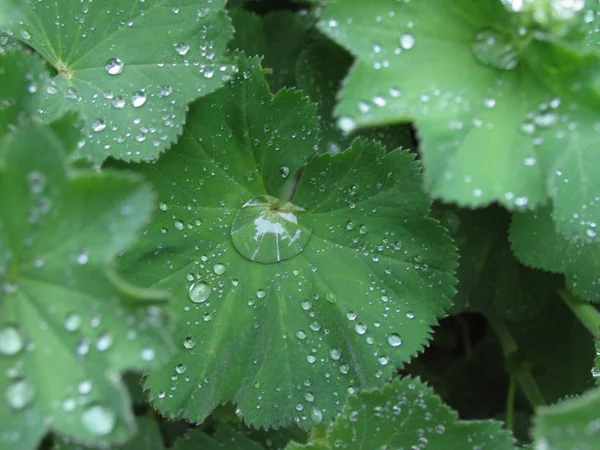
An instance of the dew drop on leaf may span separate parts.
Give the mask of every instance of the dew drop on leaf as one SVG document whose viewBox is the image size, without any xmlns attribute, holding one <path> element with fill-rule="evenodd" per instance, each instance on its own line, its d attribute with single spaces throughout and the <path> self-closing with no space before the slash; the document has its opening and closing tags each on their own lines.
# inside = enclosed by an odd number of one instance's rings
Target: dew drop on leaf
<svg viewBox="0 0 600 450">
<path fill-rule="evenodd" d="M 106 63 L 105 68 L 106 72 L 110 75 L 118 75 L 122 73 L 124 68 L 124 62 L 117 58 L 112 58 L 114 59 L 111 59 Z"/>
<path fill-rule="evenodd" d="M 104 332 L 99 335 L 97 340 L 96 343 L 96 347 L 98 351 L 103 352 L 109 349 L 111 346 L 113 342 L 113 338 L 111 334 L 107 332 Z"/>
<path fill-rule="evenodd" d="M 65 319 L 64 326 L 66 330 L 70 332 L 74 332 L 80 329 L 82 323 L 82 319 L 81 318 L 78 314 L 74 313 L 68 313 Z"/>
<path fill-rule="evenodd" d="M 85 429 L 91 434 L 95 436 L 105 436 L 112 432 L 116 424 L 116 417 L 115 413 L 100 405 L 95 404 L 87 407 L 83 412 L 81 417 L 81 421 Z"/>
<path fill-rule="evenodd" d="M 402 343 L 402 341 L 401 337 L 397 334 L 395 333 L 391 333 L 387 338 L 388 344 L 393 347 L 397 347 L 401 345 Z"/>
<path fill-rule="evenodd" d="M 11 356 L 17 354 L 23 349 L 25 342 L 24 338 L 18 328 L 14 326 L 6 326 L 0 330 L 0 354 L 7 356 Z"/>
<path fill-rule="evenodd" d="M 106 124 L 104 120 L 100 119 L 95 121 L 91 124 L 92 129 L 94 132 L 98 132 L 102 131 L 106 128 Z"/>
<path fill-rule="evenodd" d="M 142 91 L 141 91 L 134 93 L 131 98 L 131 103 L 134 108 L 137 108 L 142 106 L 146 103 L 147 99 L 147 98 L 146 94 Z"/>
<path fill-rule="evenodd" d="M 413 48 L 415 44 L 416 41 L 414 36 L 410 33 L 405 33 L 399 38 L 399 42 L 402 49 L 409 50 Z"/>
<path fill-rule="evenodd" d="M 294 257 L 304 250 L 310 239 L 312 232 L 310 224 L 304 222 L 302 217 L 303 209 L 289 202 L 285 202 L 272 196 L 260 196 L 245 203 L 237 214 L 232 225 L 231 232 L 232 241 L 238 252 L 248 260 L 268 264 L 290 259 Z"/>
<path fill-rule="evenodd" d="M 323 414 L 321 410 L 317 408 L 312 408 L 311 411 L 311 419 L 314 425 L 318 425 L 322 423 L 323 419 Z"/>
<path fill-rule="evenodd" d="M 508 35 L 499 31 L 494 30 L 490 28 L 486 28 L 479 31 L 475 36 L 472 46 L 473 53 L 476 58 L 481 64 L 499 69 L 508 70 L 514 69 L 518 63 L 518 49 L 514 43 L 513 39 Z"/>
<path fill-rule="evenodd" d="M 206 301 L 209 297 L 213 289 L 206 283 L 202 281 L 197 282 L 192 284 L 189 289 L 188 292 L 189 299 L 194 303 L 202 303 Z"/>
<path fill-rule="evenodd" d="M 196 344 L 196 342 L 195 338 L 189 336 L 185 338 L 183 342 L 184 347 L 189 350 L 194 348 Z"/>
<path fill-rule="evenodd" d="M 213 266 L 213 270 L 216 275 L 222 275 L 225 273 L 226 269 L 225 265 L 218 263 Z"/>
<path fill-rule="evenodd" d="M 7 386 L 5 394 L 7 403 L 10 407 L 16 410 L 20 410 L 24 408 L 32 402 L 35 396 L 35 387 L 25 378 L 19 378 Z"/>
</svg>

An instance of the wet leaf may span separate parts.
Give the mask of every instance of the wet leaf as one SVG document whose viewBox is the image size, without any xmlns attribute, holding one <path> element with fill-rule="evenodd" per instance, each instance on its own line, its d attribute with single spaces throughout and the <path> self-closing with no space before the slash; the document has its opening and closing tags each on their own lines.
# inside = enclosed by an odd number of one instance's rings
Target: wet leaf
<svg viewBox="0 0 600 450">
<path fill-rule="evenodd" d="M 273 428 L 295 422 L 306 428 L 332 418 L 350 391 L 381 385 L 405 362 L 422 349 L 437 318 L 450 305 L 456 256 L 449 240 L 435 221 L 427 217 L 430 202 L 421 191 L 418 165 L 410 153 L 398 151 L 387 154 L 376 142 L 356 141 L 347 151 L 334 155 L 314 156 L 307 164 L 294 194 L 281 199 L 278 193 L 289 194 L 297 170 L 315 151 L 317 131 L 315 109 L 298 91 L 283 90 L 272 98 L 257 60 L 240 56 L 240 74 L 225 88 L 194 104 L 181 141 L 155 164 L 137 165 L 135 169 L 155 179 L 160 209 L 138 245 L 123 257 L 121 268 L 134 280 L 147 286 L 168 288 L 175 298 L 171 311 L 179 318 L 174 337 L 179 350 L 164 370 L 152 373 L 147 380 L 151 400 L 163 414 L 200 422 L 219 404 L 233 401 L 248 424 Z"/>
<path fill-rule="evenodd" d="M 155 197 L 151 189 L 136 177 L 109 172 L 66 171 L 63 165 L 66 151 L 58 136 L 48 128 L 31 123 L 3 139 L 0 145 L 0 190 L 2 197 L 0 212 L 0 364 L 2 399 L 0 406 L 0 448 L 33 449 L 46 432 L 51 429 L 75 441 L 102 446 L 123 442 L 133 434 L 135 427 L 128 395 L 119 375 L 127 369 L 146 369 L 154 367 L 169 354 L 170 346 L 161 311 L 158 307 L 164 303 L 164 295 L 125 284 L 113 272 L 112 259 L 132 241 L 151 213 Z"/>
<path fill-rule="evenodd" d="M 536 413 L 533 431 L 536 449 L 567 450 L 596 450 L 600 441 L 600 428 L 598 418 L 598 411 L 600 407 L 600 389 L 594 389 L 579 397 L 566 399 L 554 405 L 538 408 Z"/>
<path fill-rule="evenodd" d="M 328 2 L 320 26 L 323 31 L 352 52 L 358 59 L 344 83 L 336 111 L 340 128 L 348 132 L 360 127 L 416 120 L 421 139 L 426 185 L 434 196 L 463 205 L 480 206 L 497 201 L 510 208 L 524 208 L 541 204 L 550 196 L 554 197 L 557 226 L 565 235 L 592 238 L 590 231 L 600 220 L 595 180 L 589 177 L 589 169 L 577 165 L 592 162 L 600 131 L 600 99 L 597 75 L 600 70 L 598 55 L 579 54 L 571 44 L 532 28 L 523 28 L 520 15 L 510 12 L 498 1 L 457 1 L 449 9 L 446 1 L 402 2 L 379 0 L 374 2 Z M 569 186 L 563 183 L 568 176 Z"/>
<path fill-rule="evenodd" d="M 600 271 L 600 244 L 588 243 L 584 241 L 572 241 L 563 237 L 555 231 L 549 207 L 544 207 L 535 212 L 515 214 L 511 226 L 510 235 L 511 245 L 515 254 L 521 262 L 532 267 L 553 272 L 564 273 L 566 277 L 567 286 L 572 292 L 581 297 L 595 302 L 600 301 L 600 283 L 598 278 Z"/>
<path fill-rule="evenodd" d="M 51 121 L 68 110 L 78 111 L 85 120 L 85 143 L 79 152 L 99 163 L 109 156 L 130 160 L 145 160 L 154 158 L 173 143 L 181 132 L 188 102 L 211 92 L 220 87 L 233 71 L 233 67 L 223 53 L 232 32 L 224 10 L 224 0 L 192 0 L 185 2 L 152 0 L 131 2 L 124 0 L 105 0 L 101 2 L 83 3 L 77 0 L 44 1 L 27 0 L 22 25 L 13 25 L 15 36 L 41 54 L 56 71 L 53 81 L 39 89 L 41 117 Z"/>
<path fill-rule="evenodd" d="M 442 402 L 440 398 L 426 385 L 417 379 L 404 378 L 393 382 L 380 390 L 362 392 L 355 396 L 350 397 L 341 414 L 329 428 L 324 443 L 318 441 L 314 446 L 293 444 L 285 448 L 289 450 L 312 449 L 340 449 L 365 450 L 391 448 L 469 449 L 496 450 L 514 450 L 511 434 L 503 429 L 500 423 L 495 421 L 458 421 L 458 415 Z"/>
</svg>

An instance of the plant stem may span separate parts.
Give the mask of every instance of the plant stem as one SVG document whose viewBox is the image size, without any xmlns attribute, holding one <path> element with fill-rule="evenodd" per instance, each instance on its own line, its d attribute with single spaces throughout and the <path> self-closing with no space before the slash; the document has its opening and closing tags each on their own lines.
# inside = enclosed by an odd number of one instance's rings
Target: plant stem
<svg viewBox="0 0 600 450">
<path fill-rule="evenodd" d="M 516 389 L 516 377 L 512 374 L 509 379 L 509 384 L 507 396 L 506 417 L 506 425 L 509 430 L 513 432 L 514 422 L 514 405 Z"/>
<path fill-rule="evenodd" d="M 564 290 L 559 292 L 559 294 L 563 300 L 583 325 L 588 329 L 595 339 L 600 339 L 600 312 L 590 303 L 575 296 L 568 291 Z"/>
<path fill-rule="evenodd" d="M 510 332 L 504 321 L 495 311 L 487 310 L 485 315 L 490 325 L 495 332 L 499 340 L 506 360 L 517 352 L 518 346 Z M 526 365 L 519 365 L 518 369 L 514 370 L 510 375 L 515 377 L 532 407 L 536 407 L 545 404 L 544 398 L 529 369 Z"/>
</svg>

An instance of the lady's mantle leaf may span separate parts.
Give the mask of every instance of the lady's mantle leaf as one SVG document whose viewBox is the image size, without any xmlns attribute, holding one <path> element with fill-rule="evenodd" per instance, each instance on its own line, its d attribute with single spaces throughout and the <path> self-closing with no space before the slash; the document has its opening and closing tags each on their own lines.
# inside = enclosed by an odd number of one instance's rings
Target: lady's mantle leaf
<svg viewBox="0 0 600 450">
<path fill-rule="evenodd" d="M 535 212 L 515 214 L 511 226 L 510 235 L 511 245 L 515 254 L 524 264 L 547 271 L 565 273 L 567 285 L 572 292 L 581 297 L 596 302 L 600 301 L 600 243 L 589 243 L 582 241 L 569 241 L 555 231 L 550 212 L 550 208 L 544 207 Z"/>
<path fill-rule="evenodd" d="M 449 240 L 435 221 L 427 217 L 429 202 L 420 189 L 419 167 L 408 152 L 385 153 L 377 144 L 358 141 L 344 153 L 314 157 L 308 162 L 291 204 L 276 198 L 283 186 L 314 151 L 317 142 L 315 108 L 296 91 L 283 90 L 272 98 L 257 60 L 246 61 L 242 55 L 238 77 L 225 88 L 194 104 L 180 142 L 156 163 L 137 166 L 139 171 L 153 177 L 159 192 L 160 210 L 138 246 L 123 257 L 122 266 L 132 279 L 147 285 L 169 288 L 175 298 L 172 311 L 179 317 L 175 335 L 179 350 L 165 370 L 152 373 L 146 382 L 153 402 L 164 414 L 201 422 L 215 406 L 230 401 L 236 403 L 245 420 L 252 425 L 270 427 L 286 425 L 294 421 L 307 428 L 333 416 L 350 390 L 381 385 L 426 343 L 432 325 L 450 303 L 456 256 Z"/>
<path fill-rule="evenodd" d="M 103 446 L 125 441 L 135 429 L 129 398 L 119 374 L 127 369 L 143 369 L 153 367 L 170 352 L 158 304 L 164 301 L 153 292 L 141 291 L 120 281 L 111 270 L 111 260 L 133 240 L 137 231 L 151 213 L 154 196 L 151 190 L 136 178 L 110 173 L 65 173 L 63 162 L 66 148 L 49 129 L 31 123 L 0 142 L 0 190 L 2 197 L 0 213 L 0 385 L 2 392 L 0 407 L 0 448 L 33 449 L 49 428 L 76 441 Z"/>
<path fill-rule="evenodd" d="M 532 28 L 521 28 L 519 15 L 508 11 L 499 0 L 461 0 L 450 3 L 444 0 L 398 2 L 393 0 L 359 1 L 330 1 L 324 12 L 321 29 L 357 56 L 357 61 L 345 83 L 337 109 L 340 127 L 348 131 L 358 127 L 416 119 L 422 139 L 426 183 L 435 196 L 465 205 L 483 205 L 497 200 L 510 208 L 537 205 L 553 195 L 557 225 L 564 234 L 594 238 L 590 231 L 600 220 L 598 184 L 584 165 L 597 160 L 600 114 L 600 95 L 595 78 L 600 70 L 600 61 L 596 55 L 581 55 L 559 41 L 538 39 L 542 34 Z"/>
<path fill-rule="evenodd" d="M 325 443 L 321 442 L 318 446 L 291 444 L 285 448 L 289 450 L 312 449 L 341 449 L 364 450 L 391 448 L 415 449 L 419 448 L 450 449 L 515 450 L 510 433 L 501 428 L 501 423 L 494 421 L 459 421 L 456 413 L 443 403 L 435 393 L 418 379 L 397 380 L 380 390 L 360 393 L 356 396 L 351 396 L 342 413 L 328 430 Z"/>
<path fill-rule="evenodd" d="M 68 109 L 79 111 L 85 119 L 85 144 L 80 152 L 99 163 L 109 156 L 131 160 L 151 159 L 175 141 L 181 131 L 188 102 L 220 87 L 232 71 L 232 67 L 222 55 L 232 32 L 229 21 L 223 10 L 225 0 L 148 0 L 144 1 L 108 0 L 87 3 L 76 0 L 39 1 L 27 0 L 23 20 L 13 27 L 15 36 L 38 51 L 57 71 L 56 77 L 40 90 L 42 117 L 52 120 Z"/>
<path fill-rule="evenodd" d="M 556 450 L 597 450 L 600 440 L 600 422 L 598 418 L 598 412 L 600 408 L 600 389 L 597 388 L 586 393 L 579 397 L 565 400 L 551 406 L 539 408 L 536 412 L 535 423 L 533 434 L 536 444 L 535 448 L 541 450 L 547 449 Z"/>
</svg>

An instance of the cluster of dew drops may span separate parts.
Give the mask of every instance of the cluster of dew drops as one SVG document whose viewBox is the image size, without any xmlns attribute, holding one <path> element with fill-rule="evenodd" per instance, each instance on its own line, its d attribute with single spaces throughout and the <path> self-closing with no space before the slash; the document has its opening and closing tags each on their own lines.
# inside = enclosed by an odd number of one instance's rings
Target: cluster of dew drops
<svg viewBox="0 0 600 450">
<path fill-rule="evenodd" d="M 527 112 L 517 132 L 532 139 L 531 154 L 524 157 L 522 163 L 524 168 L 528 170 L 535 168 L 538 162 L 534 150 L 542 145 L 545 139 L 544 134 L 554 129 L 553 139 L 564 139 L 577 130 L 578 124 L 573 117 L 579 107 L 575 104 L 561 105 L 561 97 L 552 96 Z M 480 30 L 474 35 L 471 49 L 474 57 L 481 65 L 510 72 L 518 66 L 520 53 L 519 40 L 500 30 L 486 27 Z M 372 44 L 372 67 L 376 70 L 384 70 L 392 66 L 388 55 L 402 55 L 414 49 L 418 45 L 416 35 L 411 31 L 415 25 L 413 21 L 407 21 L 407 31 L 399 33 L 395 47 L 388 52 L 381 43 Z M 358 114 L 365 115 L 377 109 L 387 107 L 391 101 L 402 97 L 403 91 L 399 86 L 393 86 L 385 93 L 378 93 L 371 99 L 360 99 L 355 106 Z M 423 92 L 418 97 L 424 109 L 435 98 L 439 98 L 449 108 L 453 103 L 466 114 L 474 105 L 460 95 L 438 89 L 429 92 Z M 572 1 L 554 0 L 551 6 L 557 20 L 569 20 L 584 7 L 585 2 L 578 0 Z M 491 130 L 496 126 L 493 117 L 487 121 L 482 117 L 473 117 L 467 125 L 464 120 L 453 118 L 448 120 L 447 128 L 454 131 L 462 130 L 467 126 Z M 520 208 L 529 206 L 529 198 L 525 195 L 509 191 L 504 193 L 504 200 Z M 484 116 L 486 110 L 493 110 L 502 99 L 489 96 L 482 99 L 477 109 Z M 344 133 L 351 133 L 356 127 L 356 120 L 350 116 L 342 116 L 337 124 Z M 503 0 L 509 10 L 519 13 L 527 2 L 521 1 Z M 596 19 L 596 13 L 590 8 L 583 16 L 584 22 L 591 23 Z M 517 32 L 523 41 L 533 31 L 522 25 Z M 485 193 L 481 187 L 473 186 L 471 190 L 473 197 L 483 197 Z M 339 28 L 339 21 L 331 17 L 325 24 L 331 29 Z M 450 170 L 442 174 L 447 181 L 452 180 L 455 176 Z M 472 183 L 473 175 L 463 175 L 463 182 L 467 184 Z M 586 234 L 591 237 L 595 236 L 595 226 L 590 226 Z M 376 23 L 384 21 L 386 17 L 379 15 L 374 18 Z M 600 120 L 594 126 L 594 132 L 600 132 Z M 389 18 L 396 18 L 396 12 L 392 10 L 388 13 Z M 560 178 L 564 174 L 557 168 L 555 175 Z M 350 26 L 353 22 L 353 18 L 349 18 L 345 21 Z M 503 82 L 500 76 L 497 80 L 500 86 Z M 579 86 L 573 85 L 572 89 L 577 90 Z M 579 220 L 574 215 L 573 220 Z M 566 177 L 563 182 L 568 183 Z"/>
<path fill-rule="evenodd" d="M 42 396 L 38 391 L 45 388 L 33 382 L 26 372 L 32 353 L 41 352 L 40 345 L 27 337 L 28 332 L 19 325 L 10 322 L 0 325 L 0 357 L 10 358 L 13 362 L 7 371 L 8 383 L 3 396 L 8 407 L 16 413 L 35 406 Z M 68 335 L 82 335 L 77 338 L 72 357 L 78 360 L 86 359 L 93 351 L 99 354 L 110 352 L 116 342 L 119 333 L 109 328 L 104 329 L 104 319 L 101 312 L 93 309 L 82 313 L 73 310 L 65 313 L 60 313 L 63 317 L 55 317 L 60 314 L 53 305 L 47 305 L 46 314 L 62 324 L 57 333 L 64 332 Z M 80 410 L 79 422 L 90 435 L 101 437 L 109 434 L 114 431 L 118 421 L 116 412 L 97 401 L 89 399 L 94 395 L 94 381 L 84 376 L 75 386 L 65 386 L 65 390 L 71 393 L 50 405 L 63 413 L 73 413 Z M 46 174 L 35 170 L 28 173 L 27 178 L 32 201 L 27 217 L 28 224 L 33 225 L 42 220 L 44 216 L 53 213 L 54 207 Z M 127 323 L 127 330 L 122 337 L 132 344 L 138 339 L 138 330 L 144 330 L 150 323 L 160 326 L 161 320 L 161 311 L 155 307 L 148 307 L 143 317 L 129 314 L 119 309 L 116 314 Z M 73 267 L 66 271 L 76 277 L 77 269 L 85 267 L 93 256 L 88 248 L 84 247 L 74 253 L 67 263 Z M 138 353 L 139 363 L 144 364 L 153 362 L 156 357 L 156 350 L 151 346 L 141 345 Z M 5 277 L 0 287 L 5 295 L 18 295 L 19 286 Z M 0 433 L 0 442 L 18 442 L 21 438 L 20 433 L 14 429 Z M 135 214 L 136 206 L 124 203 L 120 209 L 120 214 L 124 216 Z M 35 270 L 43 270 L 47 263 L 44 257 L 33 258 L 32 265 Z M 55 329 L 45 321 L 39 324 L 42 330 Z M 25 245 L 30 247 L 35 244 L 35 237 L 25 239 Z M 6 276 L 4 265 L 0 267 L 0 275 Z"/>
</svg>

